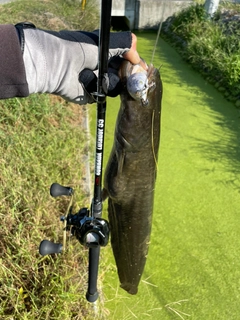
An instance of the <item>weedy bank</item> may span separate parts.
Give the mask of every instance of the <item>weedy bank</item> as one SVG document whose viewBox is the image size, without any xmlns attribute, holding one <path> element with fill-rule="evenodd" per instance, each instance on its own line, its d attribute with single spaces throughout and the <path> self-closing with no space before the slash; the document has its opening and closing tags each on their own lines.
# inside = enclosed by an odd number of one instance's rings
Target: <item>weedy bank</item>
<svg viewBox="0 0 240 320">
<path fill-rule="evenodd" d="M 25 99 L 11 99 L 0 102 L 0 178 L 1 182 L 0 195 L 1 216 L 0 233 L 0 319 L 83 319 L 93 318 L 92 311 L 85 301 L 85 295 L 87 283 L 87 252 L 77 243 L 72 239 L 65 254 L 60 256 L 41 257 L 38 252 L 39 243 L 43 239 L 48 239 L 60 243 L 62 239 L 62 225 L 59 221 L 60 216 L 64 214 L 67 203 L 67 199 L 52 199 L 49 194 L 49 187 L 53 182 L 57 182 L 74 187 L 76 192 L 78 208 L 83 205 L 88 206 L 82 180 L 83 164 L 82 155 L 86 154 L 85 145 L 85 136 L 83 130 L 83 108 L 63 101 L 59 98 L 47 95 L 34 95 Z M 97 9 L 93 1 L 88 1 L 86 7 L 82 9 L 79 1 L 68 1 L 64 0 L 52 1 L 21 0 L 0 6 L 0 24 L 15 23 L 26 20 L 33 22 L 38 28 L 53 29 L 77 29 L 92 30 L 99 26 L 99 19 Z"/>
<path fill-rule="evenodd" d="M 174 16 L 168 19 L 163 25 L 163 37 L 175 47 L 184 59 L 203 75 L 209 82 L 215 84 L 216 88 L 223 93 L 228 100 L 234 102 L 238 108 L 240 105 L 240 44 L 239 40 L 240 36 L 240 4 L 225 2 L 221 2 L 217 13 L 212 18 L 208 17 L 202 3 L 196 3 L 178 13 Z"/>
</svg>

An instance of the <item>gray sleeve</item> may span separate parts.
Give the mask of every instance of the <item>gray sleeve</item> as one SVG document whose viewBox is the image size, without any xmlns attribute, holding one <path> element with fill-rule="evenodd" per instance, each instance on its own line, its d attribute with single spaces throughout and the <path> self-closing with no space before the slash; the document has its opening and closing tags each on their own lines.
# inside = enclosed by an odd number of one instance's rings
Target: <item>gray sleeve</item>
<svg viewBox="0 0 240 320">
<path fill-rule="evenodd" d="M 29 95 L 28 86 L 26 79 L 25 69 L 21 50 L 18 36 L 15 27 L 12 25 L 0 25 L 0 75 L 0 99 L 3 99 L 17 97 L 25 97 Z"/>
<path fill-rule="evenodd" d="M 90 63 L 92 66 L 93 60 L 96 65 L 96 60 L 98 56 L 98 51 L 94 50 L 94 47 L 99 45 L 99 30 L 95 30 L 94 32 L 78 31 L 69 31 L 63 30 L 58 32 L 46 30 L 43 31 L 63 40 L 66 40 L 72 42 L 77 42 L 81 45 L 83 52 L 82 57 L 83 55 L 83 64 L 84 68 L 88 68 L 93 69 L 93 67 L 88 65 Z M 130 50 L 132 43 L 132 38 L 131 31 L 125 31 L 123 32 L 111 32 L 109 42 L 109 59 L 115 56 L 120 56 L 126 52 Z"/>
</svg>

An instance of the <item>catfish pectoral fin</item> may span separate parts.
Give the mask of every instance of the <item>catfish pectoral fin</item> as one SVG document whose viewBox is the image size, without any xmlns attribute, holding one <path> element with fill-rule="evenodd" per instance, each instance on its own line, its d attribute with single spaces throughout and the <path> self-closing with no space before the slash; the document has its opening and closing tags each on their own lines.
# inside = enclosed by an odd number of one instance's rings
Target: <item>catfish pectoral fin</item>
<svg viewBox="0 0 240 320">
<path fill-rule="evenodd" d="M 138 290 L 138 286 L 133 285 L 130 283 L 121 283 L 120 287 L 126 291 L 130 294 L 134 295 L 137 294 Z"/>
<path fill-rule="evenodd" d="M 119 154 L 117 155 L 118 165 L 117 175 L 120 176 L 121 176 L 123 169 L 125 158 L 125 154 L 124 150 Z"/>
</svg>

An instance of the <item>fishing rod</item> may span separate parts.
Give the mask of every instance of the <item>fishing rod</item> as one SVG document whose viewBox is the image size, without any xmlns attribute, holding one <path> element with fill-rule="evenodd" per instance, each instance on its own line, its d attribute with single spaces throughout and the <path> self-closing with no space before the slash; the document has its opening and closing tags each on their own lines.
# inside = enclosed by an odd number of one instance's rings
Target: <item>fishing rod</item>
<svg viewBox="0 0 240 320">
<path fill-rule="evenodd" d="M 92 94 L 97 102 L 97 111 L 96 134 L 95 164 L 94 194 L 94 195 L 91 207 L 91 215 L 93 219 L 97 218 L 101 218 L 102 212 L 102 174 L 103 160 L 104 144 L 105 126 L 106 104 L 106 98 L 108 78 L 108 60 L 109 46 L 111 22 L 111 16 L 112 0 L 102 0 L 101 7 L 100 41 L 99 42 L 99 54 L 98 77 L 97 92 Z M 97 281 L 98 269 L 100 250 L 100 246 L 89 249 L 89 277 L 87 299 L 94 298 L 97 293 Z"/>
<path fill-rule="evenodd" d="M 101 5 L 101 11 L 100 32 L 98 56 L 98 73 L 97 92 L 92 93 L 97 105 L 96 136 L 95 163 L 94 193 L 90 209 L 86 208 L 82 208 L 75 214 L 72 213 L 73 209 L 72 203 L 73 203 L 74 190 L 70 187 L 63 186 L 57 183 L 52 184 L 50 191 L 51 197 L 66 196 L 70 196 L 70 202 L 65 216 L 60 219 L 64 222 L 64 230 L 69 231 L 78 239 L 81 244 L 89 248 L 88 283 L 88 287 L 86 295 L 87 302 L 95 302 L 98 298 L 97 282 L 100 251 L 100 247 L 107 245 L 109 238 L 109 225 L 107 221 L 101 218 L 102 214 L 102 173 L 103 163 L 104 141 L 105 130 L 106 100 L 108 77 L 108 58 L 110 34 L 111 22 L 111 16 L 112 0 L 102 0 Z M 39 251 L 41 255 L 45 255 L 62 252 L 65 246 L 59 243 L 54 243 L 44 239 L 40 244 Z"/>
</svg>

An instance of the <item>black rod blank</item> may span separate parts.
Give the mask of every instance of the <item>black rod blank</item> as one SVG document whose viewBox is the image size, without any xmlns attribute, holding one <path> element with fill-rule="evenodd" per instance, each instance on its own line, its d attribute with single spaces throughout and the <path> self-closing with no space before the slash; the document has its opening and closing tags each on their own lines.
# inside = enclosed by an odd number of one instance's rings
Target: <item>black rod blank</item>
<svg viewBox="0 0 240 320">
<path fill-rule="evenodd" d="M 107 79 L 109 46 L 111 22 L 111 16 L 112 0 L 102 0 L 101 9 L 100 37 L 99 46 L 99 69 L 96 99 L 97 97 L 97 113 L 96 136 L 95 170 L 94 193 L 91 210 L 91 214 L 93 218 L 101 218 L 102 212 L 102 172 L 103 162 L 104 140 L 105 125 L 106 103 L 106 93 L 104 87 L 106 88 Z M 87 301 L 94 302 L 98 299 L 97 282 L 100 251 L 100 245 L 96 248 L 89 248 L 89 270 L 88 287 L 86 297 Z"/>
</svg>

